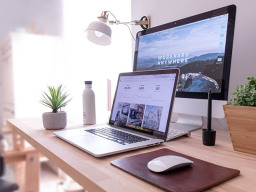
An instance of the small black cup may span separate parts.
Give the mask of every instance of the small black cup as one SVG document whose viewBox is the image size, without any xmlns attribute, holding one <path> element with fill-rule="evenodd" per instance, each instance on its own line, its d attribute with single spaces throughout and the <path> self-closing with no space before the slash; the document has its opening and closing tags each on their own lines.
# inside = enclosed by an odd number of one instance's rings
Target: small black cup
<svg viewBox="0 0 256 192">
<path fill-rule="evenodd" d="M 216 135 L 216 131 L 212 129 L 210 131 L 206 129 L 202 129 L 202 136 L 203 144 L 207 146 L 213 146 L 215 145 Z"/>
</svg>

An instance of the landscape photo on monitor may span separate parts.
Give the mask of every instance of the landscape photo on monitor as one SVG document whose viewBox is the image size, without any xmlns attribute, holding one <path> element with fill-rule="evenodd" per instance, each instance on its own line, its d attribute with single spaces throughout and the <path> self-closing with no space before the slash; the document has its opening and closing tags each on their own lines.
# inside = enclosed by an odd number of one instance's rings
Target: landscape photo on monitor
<svg viewBox="0 0 256 192">
<path fill-rule="evenodd" d="M 173 68 L 180 68 L 180 74 L 177 91 L 184 92 L 208 92 L 210 88 L 213 93 L 221 93 L 223 68 L 225 52 L 228 18 L 228 14 L 221 15 L 184 25 L 171 28 L 139 37 L 139 41 L 138 50 L 136 70 L 138 71 L 147 70 L 153 70 Z"/>
</svg>

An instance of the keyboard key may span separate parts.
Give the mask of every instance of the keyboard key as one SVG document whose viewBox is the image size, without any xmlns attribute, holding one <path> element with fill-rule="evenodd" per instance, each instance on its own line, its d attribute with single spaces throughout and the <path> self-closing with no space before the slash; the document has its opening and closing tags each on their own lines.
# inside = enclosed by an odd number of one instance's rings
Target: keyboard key
<svg viewBox="0 0 256 192">
<path fill-rule="evenodd" d="M 188 133 L 183 131 L 171 129 L 170 131 L 169 129 L 169 132 L 167 136 L 167 140 L 171 140 L 179 137 L 185 135 L 189 134 Z"/>
<path fill-rule="evenodd" d="M 121 131 L 109 128 L 105 127 L 107 128 L 94 129 L 84 130 L 86 131 L 96 135 L 104 138 L 115 142 L 123 145 L 128 144 L 136 143 L 139 142 L 149 140 L 146 138 L 141 137 L 131 134 Z"/>
</svg>

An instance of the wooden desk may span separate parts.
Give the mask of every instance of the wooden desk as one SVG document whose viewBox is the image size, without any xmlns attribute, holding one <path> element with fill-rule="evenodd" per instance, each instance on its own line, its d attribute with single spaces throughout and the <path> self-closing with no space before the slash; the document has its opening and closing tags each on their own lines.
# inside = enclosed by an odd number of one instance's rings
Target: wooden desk
<svg viewBox="0 0 256 192">
<path fill-rule="evenodd" d="M 8 125 L 12 128 L 33 146 L 81 185 L 90 192 L 110 191 L 119 192 L 131 191 L 140 192 L 153 192 L 162 191 L 162 190 L 150 184 L 136 178 L 110 165 L 110 161 L 123 157 L 156 150 L 165 147 L 181 153 L 216 164 L 241 170 L 241 174 L 237 177 L 211 189 L 208 191 L 226 191 L 230 192 L 243 191 L 249 192 L 252 191 L 256 191 L 256 156 L 233 151 L 229 135 L 227 131 L 219 130 L 217 132 L 216 146 L 210 147 L 204 146 L 201 141 L 201 130 L 192 133 L 190 137 L 184 137 L 171 141 L 159 146 L 124 153 L 102 158 L 96 158 L 69 144 L 55 137 L 52 133 L 54 131 L 45 130 L 40 119 L 24 119 L 22 120 L 14 119 L 8 121 Z M 78 128 L 80 126 L 67 127 L 66 129 Z"/>
<path fill-rule="evenodd" d="M 19 192 L 27 192 L 25 191 L 34 192 L 38 192 L 39 190 L 39 185 L 40 171 L 39 173 L 40 167 L 40 154 L 37 150 L 26 143 L 23 138 L 14 131 L 6 126 L 2 126 L 4 127 L 0 127 L 0 132 L 6 137 L 7 135 L 10 139 L 11 137 L 12 147 L 10 148 L 6 147 L 6 148 L 2 146 L 4 148 L 2 154 L 5 160 L 6 165 L 7 164 L 12 164 L 15 174 L 14 173 L 15 181 L 19 186 Z M 7 143 L 6 146 L 8 145 Z"/>
</svg>

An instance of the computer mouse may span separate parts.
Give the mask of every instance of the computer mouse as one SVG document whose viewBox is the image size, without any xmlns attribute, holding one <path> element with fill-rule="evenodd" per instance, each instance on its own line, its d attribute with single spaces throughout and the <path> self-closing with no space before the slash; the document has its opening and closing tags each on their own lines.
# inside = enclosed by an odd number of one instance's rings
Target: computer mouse
<svg viewBox="0 0 256 192">
<path fill-rule="evenodd" d="M 175 169 L 179 168 L 193 164 L 193 161 L 190 160 L 179 156 L 169 155 L 165 155 L 167 156 L 161 156 L 154 159 L 148 162 L 147 166 L 149 170 L 154 171 L 152 172 L 157 172 L 157 173 L 170 171 Z"/>
</svg>

